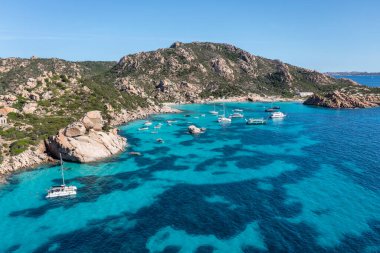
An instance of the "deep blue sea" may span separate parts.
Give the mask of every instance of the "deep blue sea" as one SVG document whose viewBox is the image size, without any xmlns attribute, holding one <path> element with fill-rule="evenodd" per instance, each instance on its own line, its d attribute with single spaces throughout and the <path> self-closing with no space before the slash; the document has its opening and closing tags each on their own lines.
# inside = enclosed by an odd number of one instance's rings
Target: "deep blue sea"
<svg viewBox="0 0 380 253">
<path fill-rule="evenodd" d="M 345 78 L 350 79 L 360 84 L 372 87 L 380 87 L 380 75 L 371 75 L 367 76 L 363 75 L 350 75 L 348 76 L 335 76 L 333 77 L 340 78 Z"/>
<path fill-rule="evenodd" d="M 136 121 L 121 127 L 121 134 L 128 138 L 129 146 L 125 152 L 106 162 L 91 164 L 65 164 L 70 170 L 65 171 L 67 183 L 78 186 L 78 195 L 73 198 L 45 200 L 46 191 L 51 185 L 60 184 L 60 173 L 57 166 L 23 172 L 10 178 L 10 184 L 0 187 L 0 252 L 227 252 L 380 252 L 380 108 L 349 110 L 322 109 L 289 102 L 277 103 L 288 116 L 282 120 L 269 120 L 267 125 L 256 126 L 246 125 L 243 119 L 233 119 L 232 124 L 222 126 L 207 112 L 213 109 L 213 105 L 189 105 L 179 106 L 186 112 L 178 114 L 157 115 L 150 118 L 154 124 L 163 123 L 159 131 L 151 126 L 148 131 L 138 131 L 144 121 Z M 234 108 L 242 108 L 246 117 L 267 116 L 264 112 L 265 103 L 227 103 L 228 113 Z M 192 123 L 208 129 L 204 134 L 193 136 L 187 133 L 187 126 Z M 130 151 L 142 152 L 142 156 L 131 156 Z M 177 121 L 169 125 L 165 121 L 169 119 Z M 164 139 L 164 143 L 155 142 L 158 137 Z M 217 104 L 218 111 L 223 108 Z"/>
</svg>

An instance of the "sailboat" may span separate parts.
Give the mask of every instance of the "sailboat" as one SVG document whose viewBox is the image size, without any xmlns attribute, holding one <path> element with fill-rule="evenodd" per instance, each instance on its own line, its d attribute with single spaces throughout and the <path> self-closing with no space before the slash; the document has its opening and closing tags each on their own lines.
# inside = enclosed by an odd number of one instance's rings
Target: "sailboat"
<svg viewBox="0 0 380 253">
<path fill-rule="evenodd" d="M 64 197 L 67 196 L 76 195 L 77 193 L 77 187 L 75 186 L 67 186 L 65 183 L 63 168 L 63 163 L 61 153 L 60 154 L 60 165 L 62 180 L 62 185 L 58 186 L 52 186 L 48 191 L 46 198 Z"/>
<path fill-rule="evenodd" d="M 231 123 L 231 118 L 227 118 L 225 115 L 225 104 L 223 104 L 223 115 L 218 118 L 218 122 L 221 123 Z"/>
<path fill-rule="evenodd" d="M 214 109 L 211 111 L 208 112 L 213 115 L 218 115 L 218 111 L 216 111 L 215 102 L 214 104 Z"/>
</svg>

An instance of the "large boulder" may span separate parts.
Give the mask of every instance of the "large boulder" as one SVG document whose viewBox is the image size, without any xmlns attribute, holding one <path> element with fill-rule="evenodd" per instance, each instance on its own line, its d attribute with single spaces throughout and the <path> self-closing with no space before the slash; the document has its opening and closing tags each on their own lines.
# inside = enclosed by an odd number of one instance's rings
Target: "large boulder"
<svg viewBox="0 0 380 253">
<path fill-rule="evenodd" d="M 112 156 L 124 150 L 127 144 L 126 142 L 126 138 L 119 136 L 116 129 L 114 129 L 108 132 L 101 131 L 101 126 L 103 126 L 102 119 L 100 112 L 89 112 L 79 122 L 75 122 L 63 129 L 59 130 L 57 135 L 49 137 L 46 141 L 47 150 L 54 156 L 58 158 L 60 153 L 64 160 L 83 163 L 101 160 Z"/>
<path fill-rule="evenodd" d="M 22 111 L 23 113 L 28 114 L 34 113 L 37 109 L 38 105 L 36 102 L 31 102 L 27 103 L 23 106 Z"/>
<path fill-rule="evenodd" d="M 188 128 L 189 133 L 192 134 L 197 134 L 204 133 L 206 129 L 204 128 L 199 128 L 194 125 L 190 125 Z"/>
<path fill-rule="evenodd" d="M 81 121 L 87 130 L 92 129 L 98 131 L 102 130 L 103 126 L 103 119 L 100 111 L 89 111 L 91 112 L 87 112 L 85 116 L 81 119 Z"/>
<path fill-rule="evenodd" d="M 86 129 L 82 122 L 74 122 L 65 128 L 64 132 L 65 136 L 70 137 L 74 137 L 78 136 L 83 135 L 86 133 Z"/>
</svg>

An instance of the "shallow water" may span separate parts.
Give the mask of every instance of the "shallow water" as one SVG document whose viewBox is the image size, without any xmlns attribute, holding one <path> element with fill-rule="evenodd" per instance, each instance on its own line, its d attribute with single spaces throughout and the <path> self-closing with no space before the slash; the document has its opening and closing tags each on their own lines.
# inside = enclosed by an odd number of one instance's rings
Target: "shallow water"
<svg viewBox="0 0 380 253">
<path fill-rule="evenodd" d="M 213 109 L 213 105 L 185 105 L 180 107 L 187 112 L 170 115 L 158 115 L 151 118 L 154 124 L 163 123 L 162 128 L 138 131 L 144 121 L 137 121 L 121 127 L 121 134 L 128 138 L 129 146 L 127 151 L 106 162 L 86 165 L 66 163 L 70 170 L 65 171 L 67 183 L 78 186 L 78 194 L 75 198 L 47 200 L 43 197 L 49 187 L 60 182 L 59 167 L 43 168 L 18 174 L 12 177 L 10 185 L 2 186 L 0 193 L 0 252 L 247 252 L 380 252 L 380 154 L 380 108 L 356 110 L 334 110 L 303 106 L 298 103 L 277 103 L 288 116 L 285 120 L 269 121 L 265 126 L 247 126 L 243 119 L 233 119 L 232 125 L 220 126 L 208 111 Z M 257 103 L 228 103 L 227 110 L 242 108 L 246 117 L 265 116 L 264 107 L 271 104 Z M 187 135 L 187 127 L 191 122 L 207 129 L 206 133 L 196 136 Z M 143 156 L 130 156 L 129 151 L 141 152 Z M 165 121 L 169 119 L 178 121 L 169 126 Z M 164 139 L 164 143 L 155 142 L 158 137 Z"/>
</svg>

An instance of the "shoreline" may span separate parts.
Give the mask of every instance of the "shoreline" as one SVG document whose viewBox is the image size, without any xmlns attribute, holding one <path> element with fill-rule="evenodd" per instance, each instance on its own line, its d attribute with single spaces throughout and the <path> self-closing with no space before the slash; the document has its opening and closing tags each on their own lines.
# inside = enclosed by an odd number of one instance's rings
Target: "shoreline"
<svg viewBox="0 0 380 253">
<path fill-rule="evenodd" d="M 172 102 L 162 103 L 162 106 L 153 105 L 146 108 L 138 108 L 132 111 L 128 111 L 124 109 L 117 113 L 111 113 L 112 117 L 110 125 L 115 128 L 133 121 L 143 119 L 156 114 L 180 113 L 181 110 L 171 107 L 175 105 L 190 104 L 204 104 L 226 102 L 299 102 L 303 102 L 303 99 L 287 98 L 276 96 L 269 96 L 265 97 L 257 95 L 249 95 L 245 96 L 240 96 L 225 98 L 220 98 L 216 99 L 212 98 L 204 99 L 200 99 L 192 101 L 180 102 Z M 32 170 L 44 165 L 54 164 L 58 161 L 47 154 L 44 141 L 41 141 L 37 146 L 33 146 L 37 149 L 33 150 L 29 149 L 18 155 L 11 157 L 7 157 L 0 165 L 0 184 L 7 183 L 7 179 L 13 175 L 23 171 Z"/>
<path fill-rule="evenodd" d="M 168 106 L 186 104 L 202 104 L 219 103 L 226 102 L 224 103 L 233 102 L 265 102 L 269 103 L 274 102 L 304 102 L 305 100 L 306 99 L 301 97 L 297 98 L 286 98 L 279 96 L 262 96 L 254 94 L 248 94 L 250 95 L 224 98 L 215 98 L 211 97 L 206 99 L 198 99 L 191 102 L 171 102 L 163 103 L 163 104 Z"/>
</svg>

